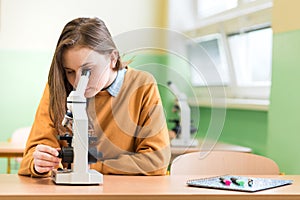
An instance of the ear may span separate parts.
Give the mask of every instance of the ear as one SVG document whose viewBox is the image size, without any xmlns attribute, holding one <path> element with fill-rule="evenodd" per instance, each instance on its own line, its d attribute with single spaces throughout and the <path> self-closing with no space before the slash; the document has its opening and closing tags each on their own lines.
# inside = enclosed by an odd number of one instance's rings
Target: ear
<svg viewBox="0 0 300 200">
<path fill-rule="evenodd" d="M 117 50 L 113 50 L 111 54 L 110 55 L 111 67 L 112 69 L 116 67 L 116 64 L 119 56 L 119 52 Z"/>
</svg>

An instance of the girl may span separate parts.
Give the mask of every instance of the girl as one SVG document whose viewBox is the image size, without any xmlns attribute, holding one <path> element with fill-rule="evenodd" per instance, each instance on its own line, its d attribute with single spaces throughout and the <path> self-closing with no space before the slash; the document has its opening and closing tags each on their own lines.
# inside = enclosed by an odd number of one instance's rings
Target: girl
<svg viewBox="0 0 300 200">
<path fill-rule="evenodd" d="M 85 94 L 88 99 L 87 111 L 94 133 L 98 138 L 97 149 L 103 154 L 102 158 L 89 166 L 104 174 L 151 175 L 165 175 L 170 157 L 170 150 L 168 133 L 160 97 L 156 82 L 150 74 L 129 68 L 126 64 L 122 63 L 117 49 L 105 24 L 99 18 L 79 18 L 71 21 L 64 28 L 59 39 L 52 62 L 48 77 L 48 81 L 41 99 L 27 143 L 22 162 L 18 174 L 23 175 L 41 177 L 49 176 L 52 169 L 57 168 L 60 163 L 58 156 L 61 147 L 63 143 L 57 140 L 57 136 L 69 130 L 61 125 L 66 109 L 66 99 L 78 82 L 82 71 L 88 69 L 91 73 Z"/>
</svg>

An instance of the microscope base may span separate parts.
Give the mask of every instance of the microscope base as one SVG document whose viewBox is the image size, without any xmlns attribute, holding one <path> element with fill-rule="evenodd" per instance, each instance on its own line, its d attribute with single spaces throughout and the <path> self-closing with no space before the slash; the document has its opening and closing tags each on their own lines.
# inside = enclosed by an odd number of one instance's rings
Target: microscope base
<svg viewBox="0 0 300 200">
<path fill-rule="evenodd" d="M 180 139 L 175 139 L 171 140 L 171 146 L 178 147 L 194 147 L 199 145 L 198 141 L 195 139 L 186 140 Z"/>
<path fill-rule="evenodd" d="M 53 170 L 52 173 L 52 180 L 53 180 L 55 184 L 72 185 L 94 185 L 103 184 L 103 175 L 97 171 L 95 170 L 88 170 L 88 172 L 86 173 L 80 173 L 65 171 L 61 171 Z"/>
</svg>

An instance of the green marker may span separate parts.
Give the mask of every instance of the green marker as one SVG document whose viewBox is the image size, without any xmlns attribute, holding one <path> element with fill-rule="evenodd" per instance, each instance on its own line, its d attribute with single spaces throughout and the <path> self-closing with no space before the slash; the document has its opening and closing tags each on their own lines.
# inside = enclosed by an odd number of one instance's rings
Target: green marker
<svg viewBox="0 0 300 200">
<path fill-rule="evenodd" d="M 229 179 L 235 184 L 239 186 L 244 186 L 244 181 L 242 180 L 240 180 L 236 178 L 233 177 Z"/>
</svg>

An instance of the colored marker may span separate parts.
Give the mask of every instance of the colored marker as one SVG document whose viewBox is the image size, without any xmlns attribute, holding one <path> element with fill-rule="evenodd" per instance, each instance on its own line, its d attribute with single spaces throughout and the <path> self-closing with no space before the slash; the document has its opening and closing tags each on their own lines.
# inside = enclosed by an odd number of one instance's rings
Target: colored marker
<svg viewBox="0 0 300 200">
<path fill-rule="evenodd" d="M 231 181 L 227 179 L 220 177 L 219 180 L 224 184 L 228 186 L 231 184 Z"/>
<path fill-rule="evenodd" d="M 248 186 L 251 187 L 253 186 L 253 179 L 248 179 Z"/>
<path fill-rule="evenodd" d="M 233 177 L 229 179 L 235 184 L 239 186 L 244 186 L 244 181 Z"/>
</svg>

